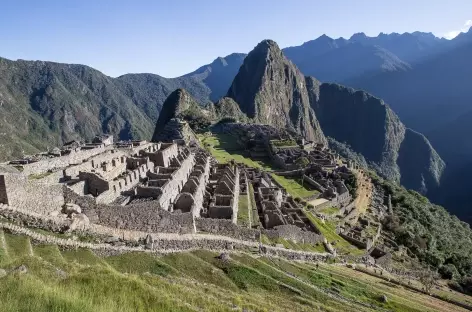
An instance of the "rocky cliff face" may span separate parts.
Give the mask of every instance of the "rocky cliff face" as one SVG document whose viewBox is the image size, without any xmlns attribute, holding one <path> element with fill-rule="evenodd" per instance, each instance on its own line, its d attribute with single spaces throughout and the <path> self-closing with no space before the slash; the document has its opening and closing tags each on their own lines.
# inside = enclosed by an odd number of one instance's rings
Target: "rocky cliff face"
<svg viewBox="0 0 472 312">
<path fill-rule="evenodd" d="M 247 117 L 241 110 L 238 104 L 232 98 L 224 97 L 217 101 L 214 106 L 215 108 L 215 112 L 217 119 L 230 118 L 234 119 L 234 120 L 242 122 L 246 122 L 251 121 Z"/>
<path fill-rule="evenodd" d="M 279 128 L 288 128 L 297 132 L 309 140 L 326 143 L 326 140 L 320 128 L 310 104 L 305 78 L 295 65 L 286 59 L 282 52 L 275 42 L 270 40 L 265 40 L 256 46 L 254 50 L 249 53 L 234 80 L 227 95 L 240 105 L 242 112 L 258 123 L 267 124 Z"/>
<path fill-rule="evenodd" d="M 396 114 L 381 100 L 367 93 L 335 84 L 319 84 L 313 88 L 314 94 L 313 107 L 323 130 L 326 135 L 333 138 L 337 141 L 348 144 L 354 151 L 363 155 L 383 176 L 401 183 L 406 187 L 416 190 L 425 194 L 429 191 L 437 188 L 445 165 L 430 143 L 423 135 L 405 127 Z M 316 85 L 315 80 L 311 80 L 312 84 Z"/>
</svg>

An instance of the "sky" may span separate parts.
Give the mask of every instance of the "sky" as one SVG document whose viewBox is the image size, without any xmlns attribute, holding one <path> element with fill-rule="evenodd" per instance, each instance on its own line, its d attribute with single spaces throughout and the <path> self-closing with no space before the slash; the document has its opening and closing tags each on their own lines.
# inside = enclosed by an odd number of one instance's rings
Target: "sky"
<svg viewBox="0 0 472 312">
<path fill-rule="evenodd" d="M 296 46 L 325 34 L 331 37 L 350 37 L 353 33 L 362 32 L 374 37 L 380 33 L 424 31 L 443 37 L 452 38 L 472 25 L 472 0 L 272 0 L 40 0 L 2 0 L 0 15 L 0 56 L 11 59 L 39 60 L 83 64 L 93 67 L 112 77 L 128 73 L 154 73 L 166 77 L 176 77 L 193 71 L 202 65 L 210 63 L 218 56 L 225 56 L 234 52 L 248 52 L 263 39 L 274 39 L 281 47 Z"/>
</svg>

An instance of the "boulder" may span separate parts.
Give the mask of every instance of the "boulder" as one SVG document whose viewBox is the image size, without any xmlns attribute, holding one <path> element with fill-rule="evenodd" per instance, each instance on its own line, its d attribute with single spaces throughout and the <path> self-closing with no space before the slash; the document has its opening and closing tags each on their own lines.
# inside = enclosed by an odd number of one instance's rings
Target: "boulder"
<svg viewBox="0 0 472 312">
<path fill-rule="evenodd" d="M 66 203 L 64 206 L 64 213 L 70 216 L 70 215 L 75 214 L 81 214 L 82 212 L 81 207 L 75 204 L 71 203 Z"/>
<path fill-rule="evenodd" d="M 230 259 L 229 255 L 226 253 L 221 253 L 217 258 L 224 261 L 229 261 Z"/>
<path fill-rule="evenodd" d="M 145 248 L 148 249 L 153 249 L 153 244 L 154 244 L 152 236 L 148 234 L 145 240 Z"/>
<path fill-rule="evenodd" d="M 386 295 L 384 294 L 385 295 L 381 295 L 380 300 L 381 302 L 386 303 L 388 302 L 388 299 Z"/>
<path fill-rule="evenodd" d="M 88 218 L 85 214 L 75 214 L 73 215 L 72 216 L 72 221 L 70 225 L 68 230 L 69 232 L 77 230 L 82 231 L 87 229 L 90 223 L 89 219 Z"/>
<path fill-rule="evenodd" d="M 18 272 L 20 274 L 24 274 L 28 273 L 28 268 L 24 265 L 22 265 L 18 267 L 13 270 L 13 272 Z"/>
<path fill-rule="evenodd" d="M 64 271 L 56 268 L 56 272 L 57 276 L 61 278 L 62 279 L 66 279 L 68 276 L 68 274 Z"/>
<path fill-rule="evenodd" d="M 120 238 L 119 238 L 115 236 L 109 236 L 111 237 L 107 237 L 104 241 L 105 243 L 112 244 L 120 241 Z"/>
<path fill-rule="evenodd" d="M 7 273 L 4 269 L 0 269 L 0 278 L 4 277 L 8 274 Z"/>
</svg>

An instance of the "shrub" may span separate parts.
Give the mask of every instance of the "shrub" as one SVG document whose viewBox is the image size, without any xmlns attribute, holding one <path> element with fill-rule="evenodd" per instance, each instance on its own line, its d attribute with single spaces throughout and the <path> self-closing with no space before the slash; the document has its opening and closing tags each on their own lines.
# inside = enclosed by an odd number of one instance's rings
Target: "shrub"
<svg viewBox="0 0 472 312">
<path fill-rule="evenodd" d="M 443 278 L 452 280 L 453 279 L 458 278 L 460 275 L 456 267 L 452 264 L 445 264 L 447 265 L 443 265 L 439 268 L 439 272 Z"/>
<path fill-rule="evenodd" d="M 218 124 L 231 123 L 235 123 L 239 121 L 236 118 L 232 117 L 225 117 L 221 118 L 218 122 Z"/>
</svg>

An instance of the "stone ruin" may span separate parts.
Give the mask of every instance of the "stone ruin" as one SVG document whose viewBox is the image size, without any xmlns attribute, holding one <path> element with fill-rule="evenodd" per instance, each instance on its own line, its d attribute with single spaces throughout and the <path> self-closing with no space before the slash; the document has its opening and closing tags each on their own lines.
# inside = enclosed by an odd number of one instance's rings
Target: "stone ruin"
<svg viewBox="0 0 472 312">
<path fill-rule="evenodd" d="M 240 183 L 243 183 L 243 191 L 247 191 L 244 179 L 240 181 L 240 170 L 237 164 L 216 164 L 213 158 L 204 150 L 195 145 L 191 146 L 180 140 L 174 140 L 170 142 L 122 141 L 113 143 L 113 138 L 106 136 L 98 136 L 90 143 L 71 142 L 61 150 L 74 147 L 73 151 L 66 155 L 49 156 L 34 162 L 14 162 L 2 165 L 0 175 L 0 203 L 13 207 L 22 211 L 27 211 L 48 217 L 63 215 L 74 216 L 79 219 L 87 218 L 93 224 L 119 229 L 137 231 L 176 233 L 194 233 L 199 230 L 212 233 L 212 229 L 218 228 L 219 232 L 238 237 L 255 240 L 257 235 L 257 230 L 244 231 L 236 225 L 240 190 Z M 71 207 L 77 207 L 74 214 L 65 213 Z M 197 221 L 204 218 L 209 221 Z"/>
<path fill-rule="evenodd" d="M 50 218 L 61 216 L 73 219 L 77 228 L 106 228 L 124 231 L 137 231 L 147 233 L 173 233 L 177 234 L 206 233 L 228 236 L 242 240 L 257 241 L 261 233 L 271 238 L 284 238 L 298 242 L 315 244 L 323 242 L 323 237 L 313 222 L 306 216 L 303 205 L 287 194 L 285 190 L 266 172 L 235 163 L 217 164 L 209 153 L 195 144 L 179 138 L 166 142 L 128 141 L 113 142 L 113 137 L 99 135 L 90 143 L 70 142 L 56 153 L 32 162 L 13 162 L 5 166 L 11 169 L 0 171 L 0 203 Z M 331 201 L 338 200 L 341 206 L 352 198 L 342 180 L 343 175 L 349 174 L 336 167 L 331 168 L 335 159 L 318 147 L 324 154 L 305 176 L 318 184 L 323 195 Z M 249 226 L 238 225 L 239 203 L 242 197 L 247 199 L 252 222 Z M 316 152 L 312 152 L 311 157 L 318 157 Z M 270 130 L 266 135 L 273 138 Z M 322 163 L 328 158 L 330 163 Z"/>
</svg>

